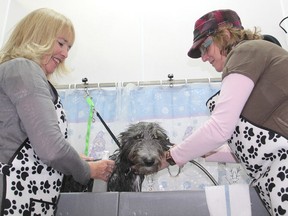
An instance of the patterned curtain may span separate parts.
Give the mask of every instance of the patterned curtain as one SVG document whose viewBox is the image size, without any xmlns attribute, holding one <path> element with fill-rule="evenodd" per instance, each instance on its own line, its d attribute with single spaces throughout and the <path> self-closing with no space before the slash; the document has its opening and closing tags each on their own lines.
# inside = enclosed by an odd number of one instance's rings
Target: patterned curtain
<svg viewBox="0 0 288 216">
<path fill-rule="evenodd" d="M 220 89 L 220 83 L 193 83 L 189 84 L 169 86 L 165 85 L 155 86 L 137 86 L 133 84 L 129 84 L 124 87 L 105 88 L 70 89 L 58 90 L 65 109 L 69 124 L 69 140 L 79 153 L 84 153 L 85 147 L 87 148 L 86 140 L 90 107 L 86 101 L 87 91 L 91 97 L 96 110 L 109 127 L 116 137 L 132 123 L 136 123 L 140 121 L 158 122 L 166 131 L 172 143 L 179 143 L 188 136 L 209 117 L 209 113 L 206 107 L 206 101 Z M 168 170 L 163 170 L 154 175 L 147 177 L 143 185 L 143 190 L 186 190 L 203 188 L 207 185 L 213 185 L 210 180 L 200 169 L 189 163 L 182 168 L 176 166 L 172 167 Z M 88 154 L 99 160 L 103 151 L 108 150 L 111 154 L 118 147 L 99 119 L 96 115 L 91 125 L 88 147 Z M 244 174 L 240 164 L 234 163 L 226 164 L 214 162 L 207 162 L 200 157 L 197 161 L 205 167 L 214 177 L 221 184 L 228 184 L 248 182 L 248 177 Z"/>
</svg>

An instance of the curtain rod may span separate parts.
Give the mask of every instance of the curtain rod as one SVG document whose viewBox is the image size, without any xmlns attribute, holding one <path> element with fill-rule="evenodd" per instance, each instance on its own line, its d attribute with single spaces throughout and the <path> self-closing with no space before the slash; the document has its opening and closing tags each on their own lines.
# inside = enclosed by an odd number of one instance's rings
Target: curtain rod
<svg viewBox="0 0 288 216">
<path fill-rule="evenodd" d="M 222 78 L 198 78 L 194 79 L 179 79 L 175 80 L 173 79 L 169 80 L 149 81 L 142 81 L 120 82 L 96 83 L 88 83 L 76 84 L 72 84 L 54 85 L 56 89 L 67 89 L 86 88 L 99 88 L 120 87 L 124 87 L 128 85 L 129 84 L 133 84 L 137 86 L 166 85 L 170 86 L 183 84 L 200 83 L 202 83 L 221 82 Z"/>
</svg>

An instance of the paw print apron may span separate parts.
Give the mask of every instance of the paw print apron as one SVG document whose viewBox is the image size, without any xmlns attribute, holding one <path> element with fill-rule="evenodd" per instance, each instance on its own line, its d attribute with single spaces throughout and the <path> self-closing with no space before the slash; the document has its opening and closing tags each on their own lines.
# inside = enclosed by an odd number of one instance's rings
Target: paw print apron
<svg viewBox="0 0 288 216">
<path fill-rule="evenodd" d="M 1 215 L 17 215 L 42 216 L 44 215 L 51 216 L 55 213 L 63 178 L 63 174 L 48 166 L 41 161 L 34 151 L 28 138 L 27 138 L 15 153 L 7 165 L 0 162 L 0 173 L 4 176 L 3 186 L 4 190 L 3 195 Z M 67 139 L 67 124 L 63 107 L 60 101 L 59 95 L 54 106 L 58 116 L 58 122 L 62 132 Z M 53 86 L 54 93 L 56 91 Z"/>
<path fill-rule="evenodd" d="M 257 126 L 250 122 L 241 115 L 238 123 L 231 137 L 228 141 L 229 146 L 246 171 L 246 173 L 252 178 L 252 184 L 258 192 L 265 206 L 271 215 L 279 216 L 288 214 L 288 139 L 271 130 Z M 221 92 L 219 91 L 208 100 L 206 104 L 211 113 L 215 106 L 217 98 Z"/>
</svg>

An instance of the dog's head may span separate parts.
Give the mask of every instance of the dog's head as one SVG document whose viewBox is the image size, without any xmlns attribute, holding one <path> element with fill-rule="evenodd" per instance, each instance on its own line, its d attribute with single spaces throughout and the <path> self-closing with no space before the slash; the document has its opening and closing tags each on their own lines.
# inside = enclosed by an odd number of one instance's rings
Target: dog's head
<svg viewBox="0 0 288 216">
<path fill-rule="evenodd" d="M 161 165 L 161 160 L 164 155 L 164 152 L 168 150 L 172 145 L 170 142 L 165 130 L 157 123 L 145 122 L 140 122 L 135 124 L 131 124 L 126 131 L 119 134 L 119 139 L 121 146 L 119 150 L 119 160 L 123 163 L 129 164 L 131 171 L 137 174 L 144 175 L 154 173 L 158 171 Z"/>
</svg>

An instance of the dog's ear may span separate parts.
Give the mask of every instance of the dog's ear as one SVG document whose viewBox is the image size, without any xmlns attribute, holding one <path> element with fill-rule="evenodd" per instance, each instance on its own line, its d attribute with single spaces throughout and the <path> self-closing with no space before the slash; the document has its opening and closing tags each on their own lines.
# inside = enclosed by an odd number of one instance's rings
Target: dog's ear
<svg viewBox="0 0 288 216">
<path fill-rule="evenodd" d="M 157 129 L 156 132 L 157 138 L 168 140 L 169 140 L 169 138 L 165 129 L 164 129 L 158 124 L 159 125 L 155 128 Z"/>
<path fill-rule="evenodd" d="M 153 123 L 155 124 L 154 127 L 157 130 L 153 131 L 156 133 L 154 134 L 156 139 L 160 140 L 163 147 L 166 152 L 168 150 L 175 144 L 171 143 L 166 131 L 157 123 Z"/>
<path fill-rule="evenodd" d="M 169 150 L 170 148 L 174 146 L 174 144 L 170 142 L 169 138 L 165 139 L 167 140 L 162 141 L 162 144 L 165 151 Z"/>
<path fill-rule="evenodd" d="M 164 132 L 166 131 L 162 132 L 164 131 L 158 131 L 158 138 L 156 139 L 160 140 L 161 143 L 164 148 L 165 151 L 169 150 L 171 147 L 175 145 L 176 144 L 171 143 L 169 138 L 168 135 Z"/>
<path fill-rule="evenodd" d="M 120 145 L 120 149 L 123 149 L 123 146 L 129 142 L 130 139 L 131 141 L 131 134 L 128 130 L 123 132 L 121 132 L 118 137 L 118 138 Z"/>
</svg>

